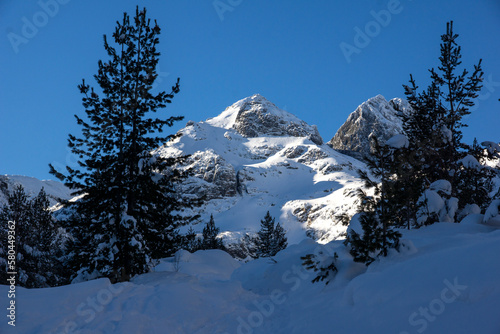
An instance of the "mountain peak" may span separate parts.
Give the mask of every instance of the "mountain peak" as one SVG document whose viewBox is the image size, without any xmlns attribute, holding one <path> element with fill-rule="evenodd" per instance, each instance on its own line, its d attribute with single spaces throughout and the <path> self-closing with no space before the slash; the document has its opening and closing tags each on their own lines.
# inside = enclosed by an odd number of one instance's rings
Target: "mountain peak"
<svg viewBox="0 0 500 334">
<path fill-rule="evenodd" d="M 216 117 L 208 119 L 206 122 L 212 126 L 235 130 L 245 137 L 274 136 L 283 136 L 306 137 L 316 144 L 321 145 L 323 141 L 316 127 L 309 125 L 292 114 L 279 108 L 260 94 L 256 94 L 240 100 L 225 109 L 221 114 Z"/>
<path fill-rule="evenodd" d="M 373 135 L 383 142 L 394 135 L 399 134 L 403 132 L 401 119 L 397 116 L 399 112 L 407 113 L 411 108 L 407 101 L 396 97 L 388 102 L 382 95 L 378 95 L 369 99 L 363 103 L 353 112 L 349 116 L 345 123 L 339 129 L 335 135 L 328 143 L 332 148 L 343 151 L 358 152 L 364 155 L 370 154 L 370 142 L 369 137 Z"/>
</svg>

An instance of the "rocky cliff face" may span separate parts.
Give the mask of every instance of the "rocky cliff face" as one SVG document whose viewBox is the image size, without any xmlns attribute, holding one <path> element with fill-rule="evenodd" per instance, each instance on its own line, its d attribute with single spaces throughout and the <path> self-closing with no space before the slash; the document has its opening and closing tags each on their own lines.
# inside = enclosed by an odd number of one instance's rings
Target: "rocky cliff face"
<svg viewBox="0 0 500 334">
<path fill-rule="evenodd" d="M 409 113 L 411 108 L 406 100 L 397 98 L 387 101 L 383 96 L 379 95 L 361 104 L 355 111 L 350 114 L 347 120 L 339 129 L 333 138 L 326 144 L 337 150 L 357 153 L 362 156 L 370 153 L 370 142 L 369 137 L 372 135 L 376 136 L 382 143 L 394 135 L 399 134 L 403 132 L 401 119 L 397 116 L 398 112 Z"/>
<path fill-rule="evenodd" d="M 207 123 L 215 126 L 219 126 L 228 129 L 233 129 L 243 136 L 249 138 L 267 136 L 281 136 L 306 137 L 316 144 L 321 145 L 323 141 L 315 125 L 311 126 L 289 113 L 278 108 L 272 103 L 260 95 L 258 94 L 241 100 L 229 107 L 221 114 L 214 118 L 207 120 Z"/>
<path fill-rule="evenodd" d="M 233 166 L 227 162 L 224 158 L 210 149 L 203 151 L 198 151 L 191 155 L 183 168 L 191 170 L 193 177 L 188 179 L 185 183 L 181 185 L 182 189 L 182 193 L 190 194 L 205 198 L 209 200 L 217 198 L 231 197 L 236 195 L 238 191 L 236 172 Z"/>
</svg>

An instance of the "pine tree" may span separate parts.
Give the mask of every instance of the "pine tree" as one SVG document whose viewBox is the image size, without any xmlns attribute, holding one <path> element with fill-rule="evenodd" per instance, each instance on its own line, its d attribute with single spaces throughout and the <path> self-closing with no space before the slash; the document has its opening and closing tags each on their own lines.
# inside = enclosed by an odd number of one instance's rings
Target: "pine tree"
<svg viewBox="0 0 500 334">
<path fill-rule="evenodd" d="M 457 176 L 457 186 L 458 192 L 457 196 L 460 198 L 459 207 L 460 210 L 464 210 L 467 205 L 478 205 L 482 211 L 486 210 L 491 199 L 490 193 L 493 189 L 493 180 L 496 174 L 494 170 L 485 164 L 489 158 L 484 148 L 479 145 L 476 139 L 473 140 L 473 145 L 469 147 L 468 155 L 459 161 Z"/>
<path fill-rule="evenodd" d="M 287 244 L 286 232 L 278 223 L 275 228 L 275 219 L 271 216 L 268 210 L 263 220 L 261 220 L 261 227 L 256 236 L 254 242 L 257 250 L 255 255 L 258 257 L 271 257 L 275 256 L 278 252 L 286 248 Z"/>
<path fill-rule="evenodd" d="M 64 271 L 61 260 L 62 252 L 61 246 L 62 246 L 57 225 L 55 223 L 50 207 L 50 201 L 43 187 L 36 197 L 30 201 L 30 212 L 32 228 L 32 234 L 29 238 L 35 241 L 33 249 L 36 249 L 37 254 L 36 259 L 36 271 L 40 278 L 40 284 L 37 286 L 54 286 L 66 283 L 66 279 L 62 276 Z"/>
<path fill-rule="evenodd" d="M 307 270 L 312 270 L 318 273 L 314 279 L 313 277 L 312 283 L 315 283 L 326 280 L 326 286 L 330 283 L 338 272 L 337 264 L 338 258 L 338 254 L 335 252 L 332 256 L 328 256 L 323 253 L 317 254 L 308 254 L 300 259 L 304 260 L 302 264 Z"/>
<path fill-rule="evenodd" d="M 9 243 L 15 251 L 15 268 L 0 271 L 0 277 L 4 283 L 7 276 L 6 271 L 18 272 L 18 281 L 21 286 L 26 286 L 29 277 L 31 282 L 36 281 L 30 277 L 29 273 L 34 272 L 33 264 L 30 258 L 30 254 L 26 254 L 24 246 L 29 241 L 28 237 L 30 234 L 29 200 L 22 186 L 16 186 L 14 190 L 8 194 L 7 203 L 0 212 L 0 220 L 2 223 L 1 236 L 2 243 L 1 247 L 2 263 L 2 269 L 7 267 L 8 259 L 8 250 L 7 246 L 8 234 L 8 221 L 14 222 L 15 228 L 13 235 L 15 236 L 15 243 Z"/>
<path fill-rule="evenodd" d="M 62 267 L 58 258 L 57 247 L 55 243 L 57 236 L 57 230 L 51 213 L 49 209 L 49 201 L 43 188 L 34 199 L 29 199 L 23 187 L 19 185 L 9 194 L 7 205 L 0 210 L 0 220 L 6 224 L 10 221 L 15 222 L 15 239 L 16 261 L 15 268 L 1 272 L 2 280 L 7 271 L 18 273 L 18 282 L 22 287 L 32 288 L 54 286 L 64 283 L 61 275 Z M 2 266 L 6 265 L 8 260 L 6 247 L 7 241 L 0 250 L 1 257 L 0 262 Z M 1 240 L 7 240 L 7 226 L 3 226 L 0 230 Z"/>
<path fill-rule="evenodd" d="M 399 227 L 405 227 L 408 229 L 416 225 L 416 217 L 421 205 L 419 199 L 425 187 L 423 180 L 420 174 L 421 163 L 414 151 L 409 148 L 409 142 L 408 144 L 401 147 L 393 148 L 392 153 L 392 162 L 390 167 L 392 175 L 391 180 L 390 196 L 391 198 L 390 209 L 395 220 L 395 225 Z"/>
<path fill-rule="evenodd" d="M 212 214 L 209 221 L 204 228 L 202 233 L 203 237 L 200 241 L 199 249 L 207 250 L 210 249 L 219 249 L 224 250 L 225 248 L 222 239 L 218 237 L 220 230 L 219 228 L 215 226 L 215 222 Z"/>
<path fill-rule="evenodd" d="M 405 135 L 408 137 L 411 152 L 413 153 L 412 163 L 418 162 L 419 166 L 413 166 L 415 170 L 420 172 L 413 175 L 419 177 L 419 181 L 426 185 L 428 185 L 436 180 L 441 179 L 449 178 L 448 170 L 449 166 L 445 158 L 449 153 L 444 152 L 450 148 L 448 141 L 449 139 L 445 124 L 445 111 L 439 103 L 439 90 L 434 82 L 424 91 L 417 95 L 416 92 L 418 88 L 412 76 L 410 76 L 410 81 L 411 87 L 405 86 L 405 93 L 409 102 L 412 107 L 412 112 L 407 114 L 400 114 L 403 120 L 403 127 Z"/>
<path fill-rule="evenodd" d="M 362 231 L 349 230 L 346 239 L 345 244 L 350 247 L 350 252 L 356 262 L 361 262 L 367 265 L 371 264 L 379 256 L 387 256 L 389 249 L 393 248 L 397 249 L 399 244 L 400 233 L 394 229 L 396 218 L 395 201 L 393 196 L 394 182 L 392 177 L 393 173 L 393 150 L 386 145 L 381 145 L 375 137 L 372 137 L 372 156 L 365 159 L 372 175 L 377 178 L 379 182 L 372 180 L 367 172 L 359 171 L 360 176 L 364 182 L 366 190 L 373 189 L 373 195 L 368 195 L 364 189 L 358 189 L 359 204 L 358 213 L 355 217 L 359 218 Z"/>
<path fill-rule="evenodd" d="M 452 186 L 452 196 L 458 197 L 460 203 L 466 203 L 469 199 L 466 191 L 460 189 L 466 185 L 460 181 L 460 169 L 459 162 L 467 153 L 468 146 L 462 142 L 463 137 L 462 128 L 467 126 L 463 121 L 464 117 L 470 114 L 470 109 L 474 104 L 473 99 L 475 99 L 482 86 L 483 74 L 480 60 L 471 73 L 465 69 L 459 73 L 459 67 L 461 63 L 461 49 L 456 42 L 458 35 L 453 32 L 453 21 L 447 23 L 446 33 L 441 36 L 440 55 L 440 65 L 437 70 L 431 69 L 431 84 L 420 94 L 414 78 L 410 74 L 410 85 L 404 85 L 406 97 L 412 108 L 412 112 L 401 116 L 403 120 L 403 128 L 410 142 L 410 148 L 414 153 L 420 166 L 415 166 L 414 179 L 426 186 L 438 180 L 448 180 Z"/>
<path fill-rule="evenodd" d="M 286 232 L 283 227 L 282 228 L 278 222 L 275 228 L 273 238 L 274 240 L 271 254 L 275 254 L 271 256 L 277 255 L 276 254 L 280 251 L 286 249 L 286 248 L 288 244 L 286 236 Z"/>
<path fill-rule="evenodd" d="M 192 227 L 190 226 L 188 231 L 187 232 L 185 236 L 184 234 L 182 248 L 192 253 L 198 250 L 200 246 L 200 241 L 196 233 Z"/>
<path fill-rule="evenodd" d="M 171 215 L 180 205 L 175 196 L 175 184 L 184 176 L 173 167 L 179 159 L 165 159 L 152 152 L 174 136 L 159 136 L 165 126 L 169 127 L 183 117 L 160 118 L 154 114 L 165 107 L 179 91 L 179 79 L 170 92 L 152 93 L 153 85 L 158 75 L 156 69 L 160 55 L 157 49 L 160 31 L 159 25 L 146 17 L 146 10 L 137 8 L 132 21 L 126 12 L 118 24 L 112 36 L 116 46 L 112 46 L 104 35 L 104 46 L 110 61 L 99 61 L 96 79 L 101 91 L 101 95 L 83 81 L 78 87 L 82 95 L 87 121 L 75 115 L 77 122 L 82 128 L 83 137 L 69 136 L 69 146 L 73 153 L 79 157 L 78 168 L 67 167 L 66 174 L 58 172 L 51 165 L 51 172 L 83 198 L 74 203 L 74 214 L 66 222 L 66 228 L 73 236 L 69 257 L 69 264 L 76 272 L 73 278 L 87 279 L 95 277 L 109 277 L 113 282 L 127 280 L 132 276 L 148 271 L 151 260 L 171 255 L 176 249 L 179 238 L 176 232 L 178 217 Z"/>
<path fill-rule="evenodd" d="M 268 210 L 263 220 L 261 220 L 260 225 L 261 225 L 260 229 L 257 233 L 256 239 L 257 253 L 256 255 L 259 257 L 270 257 L 274 247 L 273 248 L 274 232 L 275 218 L 271 217 L 271 216 Z"/>
</svg>

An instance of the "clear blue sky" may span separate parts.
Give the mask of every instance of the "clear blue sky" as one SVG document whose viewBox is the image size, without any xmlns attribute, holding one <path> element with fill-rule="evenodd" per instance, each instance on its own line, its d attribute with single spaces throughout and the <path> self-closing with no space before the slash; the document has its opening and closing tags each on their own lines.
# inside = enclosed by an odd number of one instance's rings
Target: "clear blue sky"
<svg viewBox="0 0 500 334">
<path fill-rule="evenodd" d="M 160 48 L 162 54 L 160 62 L 161 81 L 156 89 L 169 90 L 176 77 L 181 77 L 181 91 L 164 112 L 170 115 L 183 115 L 186 119 L 171 129 L 177 131 L 189 120 L 200 121 L 218 114 L 235 101 L 258 92 L 271 101 L 309 123 L 317 125 L 325 141 L 329 140 L 351 112 L 362 102 L 380 93 L 387 98 L 404 97 L 402 86 L 412 73 L 422 88 L 428 83 L 428 69 L 438 65 L 440 37 L 448 20 L 454 20 L 463 54 L 463 63 L 469 69 L 482 57 L 488 87 L 483 90 L 478 107 L 466 121 L 471 125 L 465 132 L 465 139 L 470 143 L 472 139 L 500 141 L 497 121 L 500 110 L 500 0 L 390 0 L 361 0 L 351 1 L 321 0 L 306 1 L 290 0 L 191 0 L 187 1 L 153 0 L 138 2 L 147 7 L 149 16 L 157 19 L 162 29 Z M 124 11 L 133 12 L 138 1 L 120 0 L 95 1 L 57 0 L 25 1 L 3 0 L 0 6 L 0 174 L 21 174 L 43 179 L 54 178 L 47 173 L 49 162 L 59 166 L 73 163 L 66 147 L 68 133 L 79 134 L 73 115 L 85 114 L 77 87 L 82 78 L 95 85 L 93 79 L 99 59 L 106 59 L 102 43 L 102 34 L 110 35 Z M 358 51 L 347 57 L 340 46 L 350 44 Z M 370 40 L 356 39 L 357 31 L 367 29 Z M 389 11 L 390 17 L 381 15 L 377 24 L 373 13 Z"/>
</svg>

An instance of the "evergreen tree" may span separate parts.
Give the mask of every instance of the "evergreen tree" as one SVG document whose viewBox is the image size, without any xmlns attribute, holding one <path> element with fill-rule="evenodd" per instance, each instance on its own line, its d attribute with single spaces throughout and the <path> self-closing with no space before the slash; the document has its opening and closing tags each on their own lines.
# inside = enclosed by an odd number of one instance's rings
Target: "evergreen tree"
<svg viewBox="0 0 500 334">
<path fill-rule="evenodd" d="M 219 235 L 220 229 L 215 226 L 213 215 L 211 215 L 210 220 L 206 225 L 203 230 L 202 234 L 203 236 L 202 240 L 200 240 L 200 244 L 199 249 L 205 249 L 203 250 L 214 249 L 220 249 L 224 250 L 225 248 L 221 238 L 218 238 L 218 233 Z"/>
<path fill-rule="evenodd" d="M 393 150 L 386 145 L 381 145 L 375 137 L 372 137 L 372 156 L 366 158 L 368 166 L 372 175 L 377 178 L 380 182 L 373 181 L 365 171 L 359 171 L 360 176 L 364 181 L 365 185 L 365 189 L 373 189 L 373 195 L 368 195 L 363 189 L 359 189 L 358 193 L 360 204 L 358 210 L 359 214 L 355 216 L 359 221 L 362 231 L 348 230 L 345 244 L 350 247 L 350 252 L 356 262 L 361 262 L 367 265 L 371 263 L 379 256 L 387 256 L 389 248 L 398 248 L 399 243 L 400 233 L 394 229 L 396 218 L 396 213 L 393 205 L 394 201 L 393 162 Z"/>
<path fill-rule="evenodd" d="M 405 146 L 394 148 L 393 153 L 391 169 L 393 174 L 392 176 L 391 197 L 390 209 L 393 213 L 395 221 L 395 225 L 399 227 L 405 227 L 408 229 L 416 225 L 417 215 L 421 205 L 419 199 L 424 189 L 424 184 L 423 179 L 420 175 L 420 170 L 421 164 L 417 157 L 409 147 L 409 143 Z"/>
<path fill-rule="evenodd" d="M 476 139 L 473 140 L 473 145 L 469 147 L 468 155 L 459 161 L 457 176 L 457 186 L 458 192 L 457 196 L 460 198 L 459 205 L 459 210 L 464 210 L 467 205 L 478 205 L 482 211 L 486 210 L 491 199 L 490 193 L 493 189 L 493 179 L 496 175 L 495 170 L 486 165 L 488 158 L 486 150 L 479 145 Z"/>
<path fill-rule="evenodd" d="M 0 220 L 6 224 L 0 230 L 1 240 L 5 240 L 0 249 L 0 262 L 3 268 L 8 262 L 8 251 L 7 244 L 8 234 L 7 225 L 9 221 L 15 222 L 15 248 L 16 254 L 15 267 L 0 272 L 3 282 L 7 271 L 17 272 L 19 285 L 29 288 L 45 287 L 58 285 L 64 282 L 60 275 L 62 268 L 58 258 L 57 247 L 55 243 L 57 236 L 57 230 L 51 213 L 49 209 L 49 201 L 43 188 L 33 200 L 28 198 L 23 187 L 19 185 L 9 194 L 7 205 L 0 210 Z"/>
<path fill-rule="evenodd" d="M 102 97 L 84 81 L 78 87 L 82 95 L 87 121 L 75 115 L 77 122 L 82 128 L 83 137 L 69 136 L 69 146 L 74 154 L 79 157 L 78 168 L 67 167 L 66 174 L 58 172 L 51 165 L 51 172 L 61 179 L 70 188 L 83 197 L 73 204 L 75 210 L 71 218 L 66 221 L 66 227 L 73 237 L 68 265 L 75 270 L 74 278 L 87 279 L 95 277 L 108 277 L 113 281 L 124 281 L 134 275 L 148 272 L 151 260 L 171 255 L 177 248 L 178 235 L 176 231 L 178 217 L 171 215 L 180 205 L 175 196 L 175 185 L 183 176 L 173 167 L 180 159 L 165 159 L 152 152 L 173 136 L 159 136 L 165 126 L 171 126 L 183 117 L 156 117 L 155 113 L 166 106 L 179 91 L 179 79 L 170 92 L 152 93 L 153 85 L 157 77 L 156 68 L 160 55 L 157 49 L 160 27 L 146 17 L 146 10 L 137 8 L 133 20 L 126 12 L 112 35 L 115 47 L 108 43 L 108 38 L 104 35 L 104 46 L 110 61 L 98 61 L 98 74 L 94 76 L 100 88 Z"/>
<path fill-rule="evenodd" d="M 288 244 L 286 236 L 286 232 L 283 227 L 282 228 L 278 222 L 277 224 L 274 231 L 273 240 L 274 238 L 273 246 L 271 254 L 275 254 L 270 256 L 272 256 L 276 255 L 279 251 L 286 249 L 286 248 Z"/>
<path fill-rule="evenodd" d="M 36 272 L 41 277 L 39 286 L 54 286 L 66 283 L 63 273 L 64 269 L 61 260 L 63 253 L 63 240 L 61 239 L 58 227 L 55 223 L 50 207 L 50 201 L 43 187 L 36 197 L 30 201 L 30 212 L 32 228 L 32 235 L 28 238 L 33 241 L 37 254 L 36 263 Z"/>
<path fill-rule="evenodd" d="M 338 271 L 337 264 L 338 259 L 338 255 L 336 252 L 331 256 L 326 256 L 323 252 L 317 255 L 313 254 L 308 254 L 300 259 L 304 260 L 303 261 L 303 266 L 308 270 L 312 270 L 318 273 L 314 279 L 313 277 L 312 283 L 314 283 L 326 280 L 326 285 L 328 285 L 330 281 L 332 281 Z"/>
<path fill-rule="evenodd" d="M 405 93 L 409 102 L 412 107 L 412 112 L 405 114 L 399 114 L 403 120 L 403 127 L 405 134 L 408 138 L 413 157 L 412 162 L 418 162 L 419 166 L 415 166 L 414 171 L 420 171 L 413 176 L 419 176 L 419 181 L 426 185 L 428 185 L 436 180 L 449 178 L 448 168 L 450 167 L 445 158 L 449 153 L 443 152 L 451 147 L 448 144 L 449 136 L 444 123 L 445 111 L 439 103 L 439 90 L 435 83 L 431 83 L 427 90 L 417 95 L 415 90 L 419 89 L 411 75 L 410 80 L 411 87 L 405 86 Z"/>
<path fill-rule="evenodd" d="M 412 112 L 401 116 L 403 120 L 403 127 L 410 143 L 410 148 L 414 153 L 420 166 L 414 166 L 417 171 L 412 174 L 413 178 L 426 186 L 438 180 L 448 180 L 452 186 L 452 196 L 458 197 L 460 203 L 468 203 L 467 192 L 460 189 L 466 185 L 460 181 L 459 173 L 460 167 L 459 162 L 467 153 L 468 146 L 463 143 L 462 128 L 467 126 L 463 121 L 464 117 L 470 114 L 470 108 L 474 105 L 473 101 L 482 87 L 483 75 L 480 60 L 471 73 L 465 69 L 459 73 L 459 67 L 461 63 L 461 49 L 456 42 L 458 35 L 453 32 L 453 21 L 447 23 L 446 33 L 441 36 L 441 46 L 440 65 L 437 70 L 431 69 L 431 83 L 426 90 L 420 93 L 414 79 L 410 75 L 410 85 L 404 85 L 406 97 L 412 108 Z"/>
<path fill-rule="evenodd" d="M 26 286 L 27 281 L 33 284 L 36 280 L 29 274 L 34 272 L 33 263 L 30 253 L 26 253 L 24 245 L 29 243 L 28 237 L 31 233 L 30 224 L 30 208 L 28 196 L 26 194 L 23 187 L 19 185 L 12 192 L 8 194 L 7 203 L 0 212 L 0 220 L 2 223 L 1 235 L 2 245 L 2 269 L 7 266 L 8 256 L 8 249 L 7 245 L 8 235 L 8 222 L 11 221 L 15 223 L 15 229 L 13 234 L 15 237 L 15 243 L 8 243 L 14 247 L 10 249 L 15 249 L 15 268 L 11 268 L 10 270 L 0 271 L 0 277 L 4 283 L 7 276 L 6 271 L 18 272 L 18 281 L 21 286 Z"/>
<path fill-rule="evenodd" d="M 274 231 L 275 219 L 271 216 L 268 210 L 264 218 L 260 223 L 260 229 L 257 233 L 255 245 L 257 246 L 257 257 L 270 257 L 274 247 Z"/>
<path fill-rule="evenodd" d="M 200 246 L 200 241 L 196 233 L 192 227 L 190 225 L 190 227 L 186 234 L 183 238 L 183 243 L 182 248 L 192 253 L 198 250 Z"/>
<path fill-rule="evenodd" d="M 257 250 L 255 255 L 258 257 L 273 257 L 280 251 L 287 247 L 287 241 L 286 234 L 285 230 L 281 227 L 279 223 L 275 226 L 275 219 L 270 214 L 268 210 L 263 220 L 261 220 L 261 227 L 256 236 L 254 242 Z"/>
</svg>

